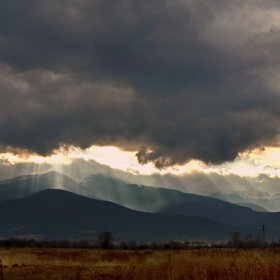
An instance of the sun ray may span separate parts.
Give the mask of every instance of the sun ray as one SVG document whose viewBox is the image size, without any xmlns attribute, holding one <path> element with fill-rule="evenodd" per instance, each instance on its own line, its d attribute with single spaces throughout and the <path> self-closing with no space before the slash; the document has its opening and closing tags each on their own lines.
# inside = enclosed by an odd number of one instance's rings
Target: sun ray
<svg viewBox="0 0 280 280">
<path fill-rule="evenodd" d="M 272 177 L 280 177 L 280 147 L 268 147 L 264 149 L 257 149 L 247 152 L 245 156 L 242 154 L 233 161 L 218 165 L 209 165 L 197 160 L 193 160 L 183 165 L 178 165 L 159 170 L 154 167 L 152 163 L 144 165 L 139 164 L 136 157 L 136 151 L 122 151 L 116 147 L 108 146 L 103 147 L 93 146 L 83 150 L 77 147 L 69 147 L 66 152 L 65 149 L 57 150 L 53 155 L 45 157 L 26 153 L 23 155 L 19 154 L 5 153 L 0 154 L 1 168 L 1 174 L 0 179 L 10 178 L 15 175 L 40 173 L 52 170 L 62 173 L 67 172 L 69 176 L 71 172 L 74 172 L 76 178 L 83 178 L 83 172 L 82 167 L 78 167 L 75 163 L 80 162 L 87 162 L 89 166 L 91 161 L 99 163 L 103 166 L 107 166 L 113 170 L 118 170 L 135 175 L 143 175 L 158 174 L 162 175 L 169 174 L 176 176 L 181 176 L 195 172 L 202 172 L 206 174 L 215 173 L 225 176 L 232 174 L 245 177 L 256 177 L 262 174 Z"/>
</svg>

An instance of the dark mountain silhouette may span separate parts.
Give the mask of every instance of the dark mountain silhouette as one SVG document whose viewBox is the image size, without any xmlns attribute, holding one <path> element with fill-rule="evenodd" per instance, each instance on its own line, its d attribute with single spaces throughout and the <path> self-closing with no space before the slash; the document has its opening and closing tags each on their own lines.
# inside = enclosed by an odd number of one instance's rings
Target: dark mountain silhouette
<svg viewBox="0 0 280 280">
<path fill-rule="evenodd" d="M 237 226 L 245 227 L 249 226 L 253 228 L 261 228 L 262 223 L 266 224 L 266 216 L 259 212 L 267 212 L 264 208 L 249 204 L 239 205 L 215 198 L 193 194 L 185 193 L 175 190 L 142 186 L 125 183 L 123 181 L 99 175 L 95 175 L 87 178 L 80 184 L 90 190 L 91 194 L 102 199 L 111 201 L 130 208 L 143 211 L 151 212 L 166 213 L 178 215 L 205 217 L 210 219 Z M 272 224 L 269 225 L 274 229 L 280 229 L 280 223 Z M 252 211 L 253 206 L 258 212 Z"/>
<path fill-rule="evenodd" d="M 168 207 L 165 209 L 160 211 L 160 213 L 179 215 L 190 216 L 197 216 L 204 217 L 232 225 L 243 227 L 257 228 L 255 229 L 261 228 L 262 224 L 265 224 L 267 229 L 276 230 L 280 230 L 280 212 L 257 212 L 247 207 L 240 206 L 222 201 L 218 202 L 214 204 L 204 201 L 204 203 L 197 201 L 190 201 L 179 205 Z"/>
<path fill-rule="evenodd" d="M 230 233 L 237 230 L 245 234 L 251 230 L 232 226 L 205 218 L 199 217 L 187 217 L 163 214 L 146 213 L 132 210 L 110 202 L 92 199 L 61 190 L 44 190 L 33 195 L 19 199 L 0 201 L 0 211 L 5 214 L 1 216 L 0 231 L 0 235 L 6 237 L 13 237 L 32 234 L 37 235 L 42 235 L 47 239 L 71 239 L 94 238 L 101 232 L 105 230 L 112 232 L 117 240 L 156 241 L 196 239 L 211 240 L 215 240 L 226 239 Z"/>
<path fill-rule="evenodd" d="M 248 202 L 249 203 L 244 202 L 246 203 L 234 203 L 237 205 L 247 207 L 255 211 L 262 212 L 269 212 L 268 210 L 263 207 L 260 206 L 256 204 Z"/>
<path fill-rule="evenodd" d="M 223 223 L 236 227 L 260 229 L 263 223 L 269 229 L 280 230 L 280 222 L 278 213 L 264 213 L 253 211 L 247 207 L 240 206 L 214 198 L 199 195 L 183 193 L 181 191 L 130 184 L 120 180 L 100 175 L 96 175 L 86 178 L 83 182 L 79 184 L 70 178 L 62 174 L 55 172 L 50 172 L 39 175 L 30 175 L 18 177 L 10 180 L 0 181 L 0 200 L 25 197 L 26 201 L 31 198 L 26 197 L 41 190 L 62 189 L 84 196 L 113 202 L 132 209 L 144 212 L 150 212 L 183 216 L 204 218 Z M 115 229 L 119 236 L 124 236 L 120 229 L 114 228 L 115 221 L 108 218 L 105 218 L 108 222 L 106 227 L 105 221 L 97 221 L 102 225 L 95 230 L 106 230 L 108 226 L 112 223 L 112 229 Z M 45 212 L 46 219 L 43 221 L 51 221 L 50 227 L 54 225 L 56 216 L 51 209 L 46 208 Z M 26 227 L 27 233 L 23 227 L 29 224 L 27 223 L 20 225 L 20 230 L 16 230 L 17 235 L 24 235 L 28 233 L 40 234 L 40 232 L 31 231 Z M 83 212 L 84 217 L 78 215 L 77 210 L 72 213 L 72 217 L 78 216 L 81 221 L 90 220 L 87 212 Z M 70 230 L 72 236 L 82 236 L 80 230 L 76 233 Z M 129 224 L 128 228 L 123 225 L 122 229 L 127 229 L 131 226 L 137 229 L 139 225 Z M 71 218 L 67 216 L 62 228 L 67 228 L 66 222 Z M 118 215 L 119 223 L 123 223 L 122 215 Z M 19 228 L 15 225 L 7 228 L 9 230 Z M 141 213 L 140 222 L 142 223 L 143 212 Z M 94 235 L 94 231 L 90 230 L 90 235 Z M 33 226 L 37 223 L 32 223 L 32 229 L 36 230 Z M 132 234 L 127 236 L 137 235 L 136 231 Z M 176 217 L 179 220 L 188 218 Z M 172 236 L 171 233 L 163 236 Z M 74 208 L 79 209 L 80 205 Z M 59 227 L 56 233 L 59 234 Z M 30 213 L 30 217 L 35 214 Z M 139 238 L 144 235 L 139 234 Z M 200 225 L 194 222 L 194 225 Z M 151 224 L 145 228 L 145 231 Z M 17 214 L 22 217 L 21 213 Z M 83 224 L 82 228 L 86 228 Z"/>
<path fill-rule="evenodd" d="M 167 207 L 178 205 L 182 203 L 195 200 L 205 201 L 204 196 L 191 194 L 187 194 L 177 190 L 144 186 L 132 184 L 114 178 L 110 178 L 102 175 L 94 175 L 87 178 L 79 184 L 67 176 L 57 172 L 52 171 L 47 173 L 34 175 L 27 175 L 21 176 L 8 180 L 4 180 L 0 181 L 0 200 L 19 198 L 27 196 L 46 189 L 63 189 L 81 195 L 93 198 L 114 202 L 132 209 L 149 212 L 158 212 Z M 256 211 L 267 211 L 262 207 L 252 204 L 246 204 L 243 198 L 236 195 L 234 197 L 228 196 L 233 199 L 237 197 L 233 203 L 249 207 Z M 212 198 L 216 198 L 227 201 L 220 193 L 214 193 Z M 277 196 L 274 200 L 277 202 L 279 199 Z M 263 204 L 267 201 L 263 199 Z"/>
</svg>

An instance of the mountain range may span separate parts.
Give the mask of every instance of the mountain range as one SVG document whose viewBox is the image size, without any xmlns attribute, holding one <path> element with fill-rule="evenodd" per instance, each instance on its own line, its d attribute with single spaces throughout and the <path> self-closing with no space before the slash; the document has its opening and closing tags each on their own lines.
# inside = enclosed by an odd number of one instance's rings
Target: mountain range
<svg viewBox="0 0 280 280">
<path fill-rule="evenodd" d="M 280 211 L 280 194 L 276 194 L 271 197 L 267 196 L 255 198 L 256 197 L 252 197 L 245 192 L 238 191 L 240 192 L 218 192 L 210 194 L 208 195 L 211 197 L 215 198 L 236 204 L 241 205 L 247 206 L 255 210 L 260 211 L 265 211 L 263 212 L 271 211 L 273 212 Z"/>
<path fill-rule="evenodd" d="M 40 235 L 47 239 L 79 239 L 84 238 L 93 239 L 101 232 L 105 230 L 111 231 L 117 240 L 157 241 L 195 239 L 214 240 L 226 239 L 232 231 L 239 231 L 243 234 L 251 233 L 255 235 L 261 235 L 262 224 L 266 225 L 266 238 L 280 238 L 280 213 L 260 212 L 216 198 L 186 193 L 176 190 L 135 185 L 121 180 L 100 175 L 89 176 L 80 183 L 73 180 L 69 177 L 56 172 L 50 172 L 41 174 L 21 176 L 8 180 L 0 180 L 0 212 L 6 214 L 1 218 L 0 237 L 11 237 Z"/>
</svg>

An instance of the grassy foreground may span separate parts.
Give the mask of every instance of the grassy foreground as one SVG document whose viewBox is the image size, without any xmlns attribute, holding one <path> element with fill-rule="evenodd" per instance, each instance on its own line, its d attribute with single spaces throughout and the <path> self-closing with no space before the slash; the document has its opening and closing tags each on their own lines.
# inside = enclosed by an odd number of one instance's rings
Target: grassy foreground
<svg viewBox="0 0 280 280">
<path fill-rule="evenodd" d="M 234 279 L 238 280 L 263 279 L 280 279 L 280 249 L 276 248 L 264 249 L 211 249 L 167 251 L 109 251 L 81 249 L 19 249 L 13 248 L 9 250 L 0 249 L 0 259 L 2 259 L 2 268 L 0 268 L 0 280 L 7 279 L 54 279 L 58 280 L 62 279 L 85 280 L 89 279 L 100 280 L 104 279 L 145 280 L 151 280 L 172 279 L 176 280 L 191 279 L 201 279 L 205 280 L 224 279 L 229 280 Z"/>
</svg>

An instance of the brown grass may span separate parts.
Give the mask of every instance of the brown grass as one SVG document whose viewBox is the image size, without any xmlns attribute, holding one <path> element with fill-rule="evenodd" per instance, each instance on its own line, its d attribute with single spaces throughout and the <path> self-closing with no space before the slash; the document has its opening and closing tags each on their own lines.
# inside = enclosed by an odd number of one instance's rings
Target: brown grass
<svg viewBox="0 0 280 280">
<path fill-rule="evenodd" d="M 88 279 L 100 280 L 104 279 L 145 280 L 155 280 L 168 279 L 172 280 L 195 279 L 212 280 L 216 279 L 237 280 L 267 279 L 271 280 L 275 279 L 280 280 L 280 249 L 211 249 L 191 250 L 169 251 L 113 251 L 91 250 L 65 249 L 12 249 L 8 250 L 0 249 L 0 259 L 2 259 L 2 269 L 0 265 L 0 280 L 15 279 L 40 279 L 44 280 L 49 279 L 90 280 Z"/>
</svg>

